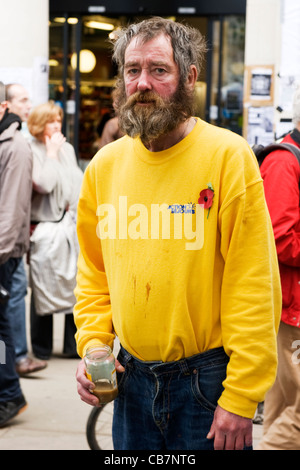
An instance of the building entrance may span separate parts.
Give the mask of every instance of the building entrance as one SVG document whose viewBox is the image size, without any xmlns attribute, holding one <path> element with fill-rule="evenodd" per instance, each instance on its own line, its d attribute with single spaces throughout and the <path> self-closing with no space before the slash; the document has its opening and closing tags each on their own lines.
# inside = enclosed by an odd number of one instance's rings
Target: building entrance
<svg viewBox="0 0 300 470">
<path fill-rule="evenodd" d="M 87 14 L 71 11 L 64 13 L 60 11 L 52 11 L 50 17 L 50 29 L 49 98 L 60 103 L 65 112 L 64 126 L 63 130 L 67 138 L 74 146 L 80 162 L 84 167 L 96 153 L 104 123 L 113 115 L 112 94 L 117 72 L 111 59 L 110 37 L 113 37 L 115 30 L 129 23 L 145 19 L 146 15 L 112 14 Z M 193 26 L 201 31 L 208 43 L 208 51 L 196 89 L 197 109 L 197 116 L 216 125 L 225 127 L 237 133 L 242 134 L 244 59 L 245 31 L 245 14 L 223 14 L 201 15 L 197 14 L 181 15 L 161 15 Z"/>
</svg>

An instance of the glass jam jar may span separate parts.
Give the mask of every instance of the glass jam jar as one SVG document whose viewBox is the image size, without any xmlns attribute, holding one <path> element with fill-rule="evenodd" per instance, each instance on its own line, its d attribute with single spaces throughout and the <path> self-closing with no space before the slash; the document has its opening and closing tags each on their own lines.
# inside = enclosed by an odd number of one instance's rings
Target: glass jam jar
<svg viewBox="0 0 300 470">
<path fill-rule="evenodd" d="M 95 388 L 92 392 L 99 400 L 99 404 L 104 404 L 114 400 L 118 394 L 115 364 L 115 358 L 110 347 L 108 345 L 98 344 L 100 345 L 95 345 L 87 349 L 86 354 L 84 358 L 87 378 L 95 384 Z"/>
</svg>

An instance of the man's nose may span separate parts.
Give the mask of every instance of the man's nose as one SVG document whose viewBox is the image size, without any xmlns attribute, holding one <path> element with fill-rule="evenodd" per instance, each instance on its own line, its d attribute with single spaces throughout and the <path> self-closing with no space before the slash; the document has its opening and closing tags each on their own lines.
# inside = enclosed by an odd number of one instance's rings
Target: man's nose
<svg viewBox="0 0 300 470">
<path fill-rule="evenodd" d="M 151 90 L 152 88 L 151 80 L 151 76 L 148 70 L 146 69 L 142 69 L 139 77 L 137 87 L 139 91 Z"/>
</svg>

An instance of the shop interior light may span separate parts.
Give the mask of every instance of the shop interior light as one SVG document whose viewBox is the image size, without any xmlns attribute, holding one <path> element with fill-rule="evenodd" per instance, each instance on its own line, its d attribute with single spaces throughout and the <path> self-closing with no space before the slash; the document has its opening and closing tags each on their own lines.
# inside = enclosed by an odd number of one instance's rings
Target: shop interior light
<svg viewBox="0 0 300 470">
<path fill-rule="evenodd" d="M 112 24 L 103 22 L 95 21 L 89 21 L 85 23 L 85 27 L 86 26 L 93 29 L 98 29 L 107 31 L 111 31 L 113 30 L 115 26 Z"/>
<path fill-rule="evenodd" d="M 68 21 L 68 24 L 74 25 L 78 23 L 78 18 L 73 17 L 69 17 L 67 21 Z"/>
<path fill-rule="evenodd" d="M 56 23 L 65 23 L 66 19 L 63 17 L 56 17 L 52 20 Z"/>
<path fill-rule="evenodd" d="M 80 72 L 83 73 L 88 73 L 92 71 L 95 68 L 96 64 L 96 58 L 93 52 L 87 49 L 84 49 L 80 51 Z M 71 67 L 75 70 L 77 66 L 77 54 L 73 53 L 71 57 Z"/>
<path fill-rule="evenodd" d="M 119 32 L 121 28 L 120 27 L 116 27 L 114 30 L 109 33 L 109 38 L 114 41 L 115 40 L 117 39 L 118 35 Z"/>
<path fill-rule="evenodd" d="M 55 67 L 59 65 L 59 64 L 58 60 L 54 59 L 49 59 L 48 62 L 49 66 L 51 66 Z"/>
</svg>

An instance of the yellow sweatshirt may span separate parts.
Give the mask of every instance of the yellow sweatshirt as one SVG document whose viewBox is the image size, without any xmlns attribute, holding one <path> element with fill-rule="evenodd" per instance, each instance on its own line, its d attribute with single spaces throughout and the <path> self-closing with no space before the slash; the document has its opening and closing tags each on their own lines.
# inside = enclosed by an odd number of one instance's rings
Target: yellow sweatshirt
<svg viewBox="0 0 300 470">
<path fill-rule="evenodd" d="M 86 169 L 78 209 L 78 233 L 80 248 L 76 293 L 77 301 L 74 312 L 78 332 L 76 336 L 79 354 L 83 356 L 88 346 L 99 341 L 112 345 L 115 333 L 126 350 L 141 360 L 173 361 L 222 346 L 230 359 L 223 393 L 218 404 L 226 410 L 252 418 L 258 402 L 263 400 L 276 375 L 276 336 L 281 310 L 281 294 L 276 252 L 272 228 L 265 202 L 262 183 L 256 159 L 243 138 L 226 130 L 212 126 L 198 119 L 195 127 L 187 137 L 168 150 L 153 153 L 147 150 L 139 139 L 132 139 L 126 136 L 100 150 Z"/>
</svg>

